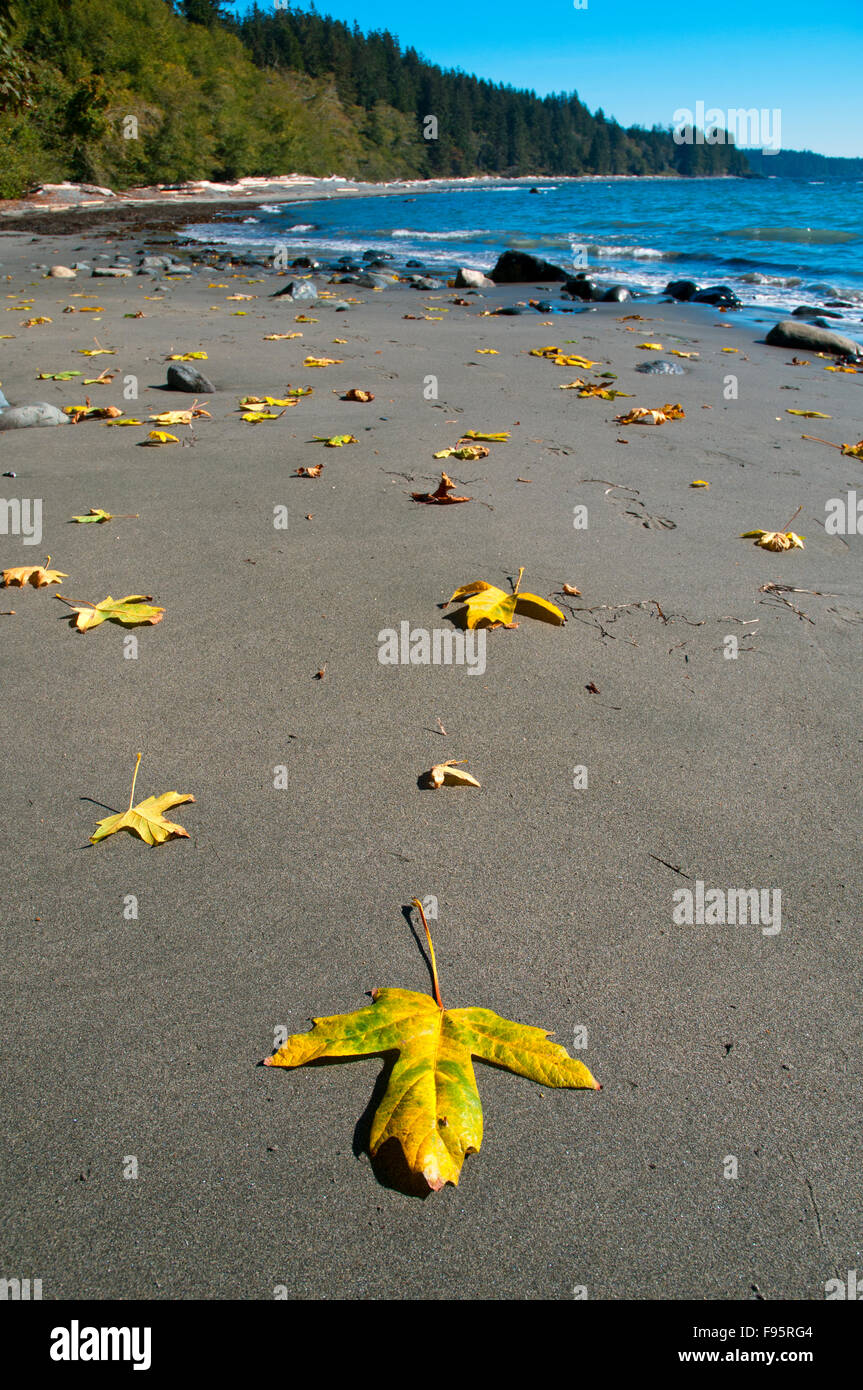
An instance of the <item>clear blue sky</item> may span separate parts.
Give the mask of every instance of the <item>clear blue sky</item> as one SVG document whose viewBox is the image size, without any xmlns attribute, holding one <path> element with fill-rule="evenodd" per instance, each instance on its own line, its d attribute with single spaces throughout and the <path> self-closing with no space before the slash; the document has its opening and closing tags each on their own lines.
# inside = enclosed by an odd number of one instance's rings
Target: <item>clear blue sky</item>
<svg viewBox="0 0 863 1390">
<path fill-rule="evenodd" d="M 513 0 L 318 0 L 317 11 L 371 29 L 386 29 L 434 63 L 544 93 L 575 90 L 592 111 L 599 107 L 623 124 L 670 124 L 677 108 L 695 109 L 699 99 L 709 108 L 778 108 L 781 113 L 781 146 L 790 149 L 808 148 L 826 154 L 863 156 L 863 0 L 632 0 L 588 0 L 588 9 L 576 10 L 572 0 L 547 0 L 539 5 Z M 231 7 L 235 13 L 252 7 L 246 0 Z M 269 8 L 273 0 L 259 0 L 260 8 Z"/>
</svg>

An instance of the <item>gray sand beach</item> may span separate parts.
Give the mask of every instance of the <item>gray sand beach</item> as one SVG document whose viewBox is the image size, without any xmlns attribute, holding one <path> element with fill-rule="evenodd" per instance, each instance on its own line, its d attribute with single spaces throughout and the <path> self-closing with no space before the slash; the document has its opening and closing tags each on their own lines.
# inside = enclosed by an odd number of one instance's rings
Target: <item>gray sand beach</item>
<svg viewBox="0 0 863 1390">
<path fill-rule="evenodd" d="M 68 574 L 59 591 L 77 601 L 146 593 L 166 611 L 158 626 L 138 628 L 136 659 L 117 624 L 79 635 L 51 588 L 2 589 L 3 723 L 5 1119 L 2 1147 L 3 1269 L 43 1280 L 43 1298 L 270 1299 L 281 1284 L 298 1299 L 591 1299 L 823 1299 L 825 1282 L 860 1266 L 859 1077 L 860 758 L 855 751 L 863 604 L 860 536 L 825 530 L 826 505 L 861 484 L 861 462 L 800 435 L 854 444 L 861 436 L 861 375 L 827 371 L 830 359 L 765 345 L 763 325 L 703 306 L 637 301 L 569 314 L 480 317 L 483 310 L 547 295 L 530 284 L 463 294 L 315 283 L 356 300 L 348 310 L 269 297 L 286 275 L 240 267 L 176 279 L 50 279 L 31 267 L 137 252 L 141 238 L 110 243 L 89 228 L 75 235 L 0 234 L 4 392 L 10 403 L 117 405 L 146 424 L 122 429 L 99 422 L 0 433 L 3 498 L 42 499 L 42 543 L 1 535 L 2 568 L 45 562 Z M 261 1068 L 279 1031 L 363 1006 L 375 986 L 429 990 L 430 976 L 403 909 L 428 894 L 444 1003 L 481 1006 L 547 1029 L 590 1068 L 603 1090 L 551 1090 L 478 1062 L 486 1135 L 458 1185 L 419 1199 L 378 1178 L 366 1150 L 380 1059 L 286 1071 Z M 523 565 L 522 587 L 564 607 L 565 627 L 530 621 L 487 634 L 485 667 L 380 664 L 383 629 L 451 629 L 443 604 L 457 586 L 480 578 L 508 590 Z M 138 797 L 175 788 L 196 798 L 173 813 L 190 835 L 153 849 L 125 833 L 90 846 L 97 819 L 125 807 L 139 750 Z M 781 891 L 781 924 L 677 924 L 674 893 L 716 888 Z M 199 398 L 212 417 L 170 429 L 182 444 L 143 448 L 154 412 L 187 408 L 195 397 L 164 389 L 167 355 L 196 351 L 216 390 Z M 315 388 L 277 421 L 244 424 L 237 409 L 243 395 L 283 397 L 286 386 Z M 420 775 L 442 759 L 463 759 L 482 787 L 420 790 Z M 468 431 L 511 433 L 481 460 L 433 459 Z M 434 488 L 443 466 L 472 502 L 450 507 L 419 506 L 409 493 Z M 615 424 L 626 409 L 681 402 L 686 418 L 655 427 Z M 604 372 L 632 399 L 584 399 L 558 385 Z M 739 533 L 786 527 L 806 548 L 772 554 Z M 35 378 L 39 372 L 117 372 L 109 387 Z M 550 344 L 598 363 L 587 372 L 529 354 Z M 642 376 L 636 364 L 660 356 L 684 375 Z M 69 524 L 92 506 L 116 515 L 105 526 Z M 345 432 L 358 442 L 333 449 L 309 441 Z M 374 392 L 371 404 L 340 400 L 351 387 Z M 304 366 L 306 355 L 342 359 L 323 369 Z M 95 340 L 116 355 L 82 357 Z"/>
</svg>

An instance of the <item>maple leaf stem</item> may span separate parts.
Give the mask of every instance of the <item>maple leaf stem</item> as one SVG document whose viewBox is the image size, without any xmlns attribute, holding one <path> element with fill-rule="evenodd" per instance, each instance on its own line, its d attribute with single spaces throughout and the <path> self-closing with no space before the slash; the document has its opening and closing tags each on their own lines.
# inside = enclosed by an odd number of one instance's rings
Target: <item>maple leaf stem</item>
<svg viewBox="0 0 863 1390">
<path fill-rule="evenodd" d="M 514 595 L 518 593 L 521 581 L 524 571 L 524 567 L 520 567 L 518 577 L 513 590 Z"/>
<path fill-rule="evenodd" d="M 830 442 L 819 437 L 813 436 L 806 434 L 802 434 L 801 438 L 812 440 L 816 442 L 820 442 L 836 449 L 841 449 L 841 445 Z"/>
<path fill-rule="evenodd" d="M 412 899 L 412 905 L 416 907 L 420 915 L 427 939 L 431 959 L 434 987 L 434 997 L 439 1008 L 442 1012 L 444 1008 L 441 996 L 433 942 L 422 904 L 418 898 Z"/>
<path fill-rule="evenodd" d="M 137 755 L 136 766 L 134 771 L 129 803 L 128 809 L 131 811 L 133 804 L 136 781 L 140 764 L 142 758 L 142 754 L 140 751 Z"/>
<path fill-rule="evenodd" d="M 789 529 L 791 524 L 802 510 L 803 503 L 796 510 L 782 529 L 786 533 Z"/>
</svg>

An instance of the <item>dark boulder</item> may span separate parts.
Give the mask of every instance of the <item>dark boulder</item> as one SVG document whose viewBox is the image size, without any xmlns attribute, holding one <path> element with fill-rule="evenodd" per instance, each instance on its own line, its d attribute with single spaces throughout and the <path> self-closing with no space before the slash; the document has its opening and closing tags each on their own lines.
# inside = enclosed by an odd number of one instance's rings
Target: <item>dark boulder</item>
<svg viewBox="0 0 863 1390">
<path fill-rule="evenodd" d="M 802 305 L 795 308 L 791 317 L 808 319 L 819 316 L 826 318 L 841 319 L 842 315 L 838 312 L 811 306 Z"/>
<path fill-rule="evenodd" d="M 863 348 L 851 339 L 827 329 L 792 319 L 778 322 L 768 333 L 765 340 L 767 344 L 787 348 L 800 348 L 812 351 L 822 351 L 830 354 L 858 358 L 863 355 Z"/>
<path fill-rule="evenodd" d="M 167 384 L 169 389 L 196 394 L 213 394 L 216 389 L 209 379 L 202 374 L 193 364 L 182 362 L 173 362 L 168 365 L 167 372 Z"/>
<path fill-rule="evenodd" d="M 564 292 L 575 298 L 585 301 L 595 300 L 600 296 L 594 283 L 583 274 L 579 274 L 575 277 L 565 281 Z"/>
<path fill-rule="evenodd" d="M 508 250 L 500 256 L 494 268 L 490 273 L 490 278 L 496 283 L 536 283 L 544 281 L 564 281 L 568 278 L 566 271 L 528 253 L 512 250 Z"/>
<path fill-rule="evenodd" d="M 604 302 L 615 302 L 620 303 L 628 301 L 631 297 L 629 289 L 623 286 L 615 285 L 606 290 L 601 297 Z"/>
<path fill-rule="evenodd" d="M 688 301 L 698 292 L 698 288 L 695 282 L 688 280 L 678 280 L 669 283 L 666 287 L 665 293 L 671 295 L 673 299 L 680 301 Z"/>
<path fill-rule="evenodd" d="M 691 296 L 691 302 L 708 304 L 717 307 L 740 307 L 741 301 L 728 286 L 713 286 L 699 290 Z"/>
</svg>

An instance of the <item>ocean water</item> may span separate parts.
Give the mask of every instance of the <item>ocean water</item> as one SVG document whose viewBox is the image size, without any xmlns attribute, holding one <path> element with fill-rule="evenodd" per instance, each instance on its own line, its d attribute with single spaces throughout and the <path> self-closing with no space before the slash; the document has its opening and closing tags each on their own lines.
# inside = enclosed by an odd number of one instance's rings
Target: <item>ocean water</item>
<svg viewBox="0 0 863 1390">
<path fill-rule="evenodd" d="M 669 279 L 686 278 L 702 284 L 729 284 L 745 304 L 789 310 L 802 303 L 821 303 L 830 298 L 848 299 L 854 307 L 842 311 L 849 330 L 863 319 L 863 180 L 843 181 L 700 179 L 693 180 L 592 178 L 442 182 L 430 193 L 405 182 L 389 197 L 334 196 L 328 199 L 268 205 L 249 216 L 187 228 L 192 239 L 257 249 L 286 245 L 289 255 L 307 253 L 328 257 L 373 249 L 420 261 L 438 274 L 462 265 L 488 271 L 504 249 L 525 249 L 569 268 L 574 265 L 602 281 L 616 281 L 647 292 L 660 292 Z"/>
</svg>

